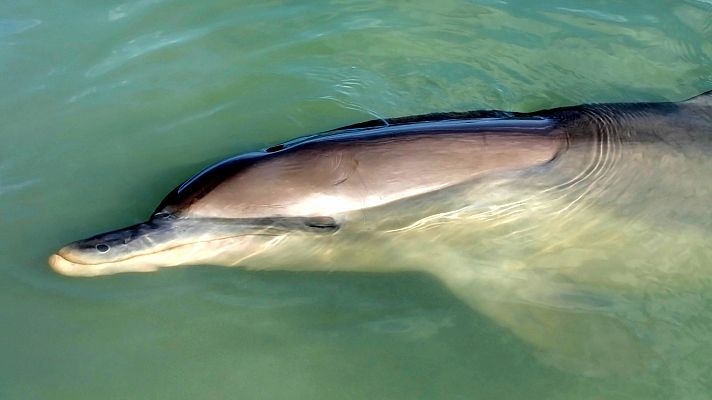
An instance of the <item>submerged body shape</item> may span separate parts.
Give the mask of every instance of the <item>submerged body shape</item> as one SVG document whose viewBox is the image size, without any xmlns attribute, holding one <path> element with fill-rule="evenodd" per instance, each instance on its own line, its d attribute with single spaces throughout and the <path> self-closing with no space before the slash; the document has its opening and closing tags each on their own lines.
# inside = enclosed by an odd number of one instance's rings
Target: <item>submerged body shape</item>
<svg viewBox="0 0 712 400">
<path fill-rule="evenodd" d="M 610 315 L 619 305 L 607 305 L 586 288 L 617 285 L 625 279 L 615 274 L 624 269 L 612 264 L 610 273 L 598 273 L 579 268 L 590 259 L 610 256 L 596 247 L 605 243 L 620 244 L 620 252 L 632 251 L 631 257 L 657 257 L 635 253 L 638 232 L 683 229 L 694 239 L 685 244 L 712 257 L 706 243 L 712 228 L 712 178 L 712 93 L 707 93 L 679 103 L 626 103 L 587 105 L 524 113 L 493 111 L 447 113 L 369 121 L 237 156 L 209 167 L 173 190 L 145 223 L 71 243 L 50 257 L 50 264 L 58 273 L 74 276 L 90 276 L 150 270 L 177 265 L 215 264 L 258 269 L 370 271 L 423 271 L 439 278 L 459 297 L 542 350 L 555 353 L 560 361 L 580 351 L 575 345 L 562 350 L 556 331 L 581 329 L 575 317 L 555 313 L 551 310 L 586 310 L 600 314 L 600 329 L 618 333 L 613 344 L 604 341 L 600 347 L 628 349 L 635 346 L 634 334 L 620 328 Z M 596 350 L 591 364 L 601 365 L 618 354 Z M 691 176 L 697 185 L 679 179 L 680 174 Z M 624 231 L 613 225 L 612 221 L 626 221 Z M 572 259 L 571 249 L 580 249 Z"/>
</svg>

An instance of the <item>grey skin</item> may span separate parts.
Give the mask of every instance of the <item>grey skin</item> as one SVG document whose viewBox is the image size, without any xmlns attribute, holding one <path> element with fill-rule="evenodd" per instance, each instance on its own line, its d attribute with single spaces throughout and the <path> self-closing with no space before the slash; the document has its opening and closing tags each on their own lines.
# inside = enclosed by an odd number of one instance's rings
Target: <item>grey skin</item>
<svg viewBox="0 0 712 400">
<path fill-rule="evenodd" d="M 621 146 L 654 147 L 692 155 L 709 149 L 712 120 L 712 94 L 708 92 L 684 102 L 598 104 L 558 108 L 530 113 L 483 111 L 432 114 L 365 122 L 230 158 L 203 170 L 167 195 L 147 222 L 73 242 L 50 257 L 49 263 L 58 273 L 74 276 L 91 276 L 125 272 L 153 271 L 164 266 L 203 264 L 234 265 L 250 268 L 308 270 L 373 270 L 376 260 L 391 250 L 382 232 L 403 232 L 432 216 L 439 215 L 482 201 L 487 182 L 516 182 L 538 191 L 575 191 L 576 182 L 594 173 L 611 152 Z M 393 270 L 425 269 L 417 259 L 405 257 L 393 261 Z M 359 252 L 352 243 L 371 247 L 373 257 L 351 257 Z"/>
</svg>

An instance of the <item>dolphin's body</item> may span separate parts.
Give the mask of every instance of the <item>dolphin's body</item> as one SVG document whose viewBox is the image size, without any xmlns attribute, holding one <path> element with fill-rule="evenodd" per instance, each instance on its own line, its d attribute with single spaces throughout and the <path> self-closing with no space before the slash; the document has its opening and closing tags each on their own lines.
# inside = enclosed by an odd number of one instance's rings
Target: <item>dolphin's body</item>
<svg viewBox="0 0 712 400">
<path fill-rule="evenodd" d="M 707 240 L 712 229 L 712 166 L 709 155 L 712 150 L 712 91 L 683 102 L 598 104 L 559 108 L 531 113 L 488 111 L 436 114 L 365 122 L 231 158 L 205 169 L 171 192 L 145 223 L 75 242 L 50 257 L 50 265 L 59 273 L 75 276 L 92 276 L 189 264 L 233 265 L 256 269 L 377 271 L 419 270 L 440 277 L 457 295 L 541 349 L 550 350 L 561 343 L 551 331 L 581 329 L 578 320 L 553 314 L 551 310 L 605 310 L 593 293 L 576 285 L 586 275 L 589 289 L 613 278 L 575 268 L 591 259 L 608 257 L 595 243 L 614 242 L 631 249 L 639 239 L 635 230 L 658 229 L 673 238 L 677 229 L 688 233 L 690 247 L 712 257 Z M 601 329 L 616 331 L 617 323 L 602 312 Z M 623 348 L 634 346 L 629 334 L 615 336 Z M 629 231 L 609 225 L 612 220 L 628 220 Z M 571 256 L 571 249 L 581 248 L 581 243 L 591 244 L 580 254 Z M 573 348 L 555 353 L 567 358 L 577 351 Z"/>
</svg>

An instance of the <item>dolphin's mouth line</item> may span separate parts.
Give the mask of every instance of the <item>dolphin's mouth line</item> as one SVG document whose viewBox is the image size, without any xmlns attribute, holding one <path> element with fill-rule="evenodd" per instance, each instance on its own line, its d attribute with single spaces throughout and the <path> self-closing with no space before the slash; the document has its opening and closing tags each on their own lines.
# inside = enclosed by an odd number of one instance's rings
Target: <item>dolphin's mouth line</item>
<svg viewBox="0 0 712 400">
<path fill-rule="evenodd" d="M 245 236 L 281 236 L 278 234 L 256 233 L 252 233 L 248 234 L 241 234 L 206 240 L 202 240 L 180 244 L 162 249 L 154 252 L 147 252 L 111 261 L 100 263 L 86 263 L 74 261 L 69 259 L 58 252 L 53 255 L 59 257 L 68 262 L 74 264 L 86 266 L 93 266 L 105 264 L 113 264 L 130 260 L 140 257 L 158 254 L 179 248 L 202 243 L 209 243 L 224 240 Z M 281 235 L 285 235 L 290 232 L 282 233 Z"/>
<path fill-rule="evenodd" d="M 279 236 L 294 232 L 333 233 L 339 230 L 340 226 L 333 218 L 324 216 L 315 217 L 286 217 L 252 218 L 230 219 L 228 224 L 225 219 L 204 218 L 201 222 L 214 222 L 219 223 L 221 227 L 238 225 L 242 229 L 248 229 L 249 233 L 240 233 L 222 232 L 226 235 L 204 240 L 199 240 L 169 246 L 153 252 L 146 252 L 119 258 L 104 262 L 92 263 L 73 261 L 65 255 L 60 254 L 61 250 L 55 254 L 70 263 L 87 266 L 118 263 L 145 256 L 153 255 L 186 246 L 202 243 L 207 243 L 244 236 Z M 142 226 L 148 223 L 136 225 Z"/>
</svg>

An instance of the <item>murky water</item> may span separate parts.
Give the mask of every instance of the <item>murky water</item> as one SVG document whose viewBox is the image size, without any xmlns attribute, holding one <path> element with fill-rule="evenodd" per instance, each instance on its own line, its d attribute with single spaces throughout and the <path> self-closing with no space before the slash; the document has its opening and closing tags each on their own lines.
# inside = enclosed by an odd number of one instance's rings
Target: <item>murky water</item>
<svg viewBox="0 0 712 400">
<path fill-rule="evenodd" d="M 129 3 L 31 1 L 0 3 L 0 227 L 0 397 L 11 399 L 179 398 L 402 399 L 422 398 L 581 399 L 707 399 L 712 391 L 712 268 L 710 209 L 699 200 L 710 194 L 710 162 L 660 158 L 670 172 L 656 177 L 626 163 L 611 166 L 642 193 L 645 185 L 667 184 L 653 196 L 640 195 L 640 207 L 624 196 L 627 208 L 577 207 L 565 218 L 533 218 L 480 230 L 472 246 L 490 280 L 478 283 L 486 300 L 474 309 L 434 277 L 418 274 L 252 272 L 214 267 L 177 268 L 154 273 L 83 279 L 59 277 L 48 268 L 45 258 L 63 243 L 103 231 L 143 221 L 168 191 L 202 167 L 226 156 L 367 119 L 440 111 L 492 108 L 525 111 L 589 102 L 681 100 L 712 88 L 712 5 L 709 1 L 587 2 L 562 1 L 316 2 L 208 2 L 146 0 Z M 443 269 L 458 262 L 444 257 Z M 508 241 L 508 232 L 525 232 Z"/>
</svg>

